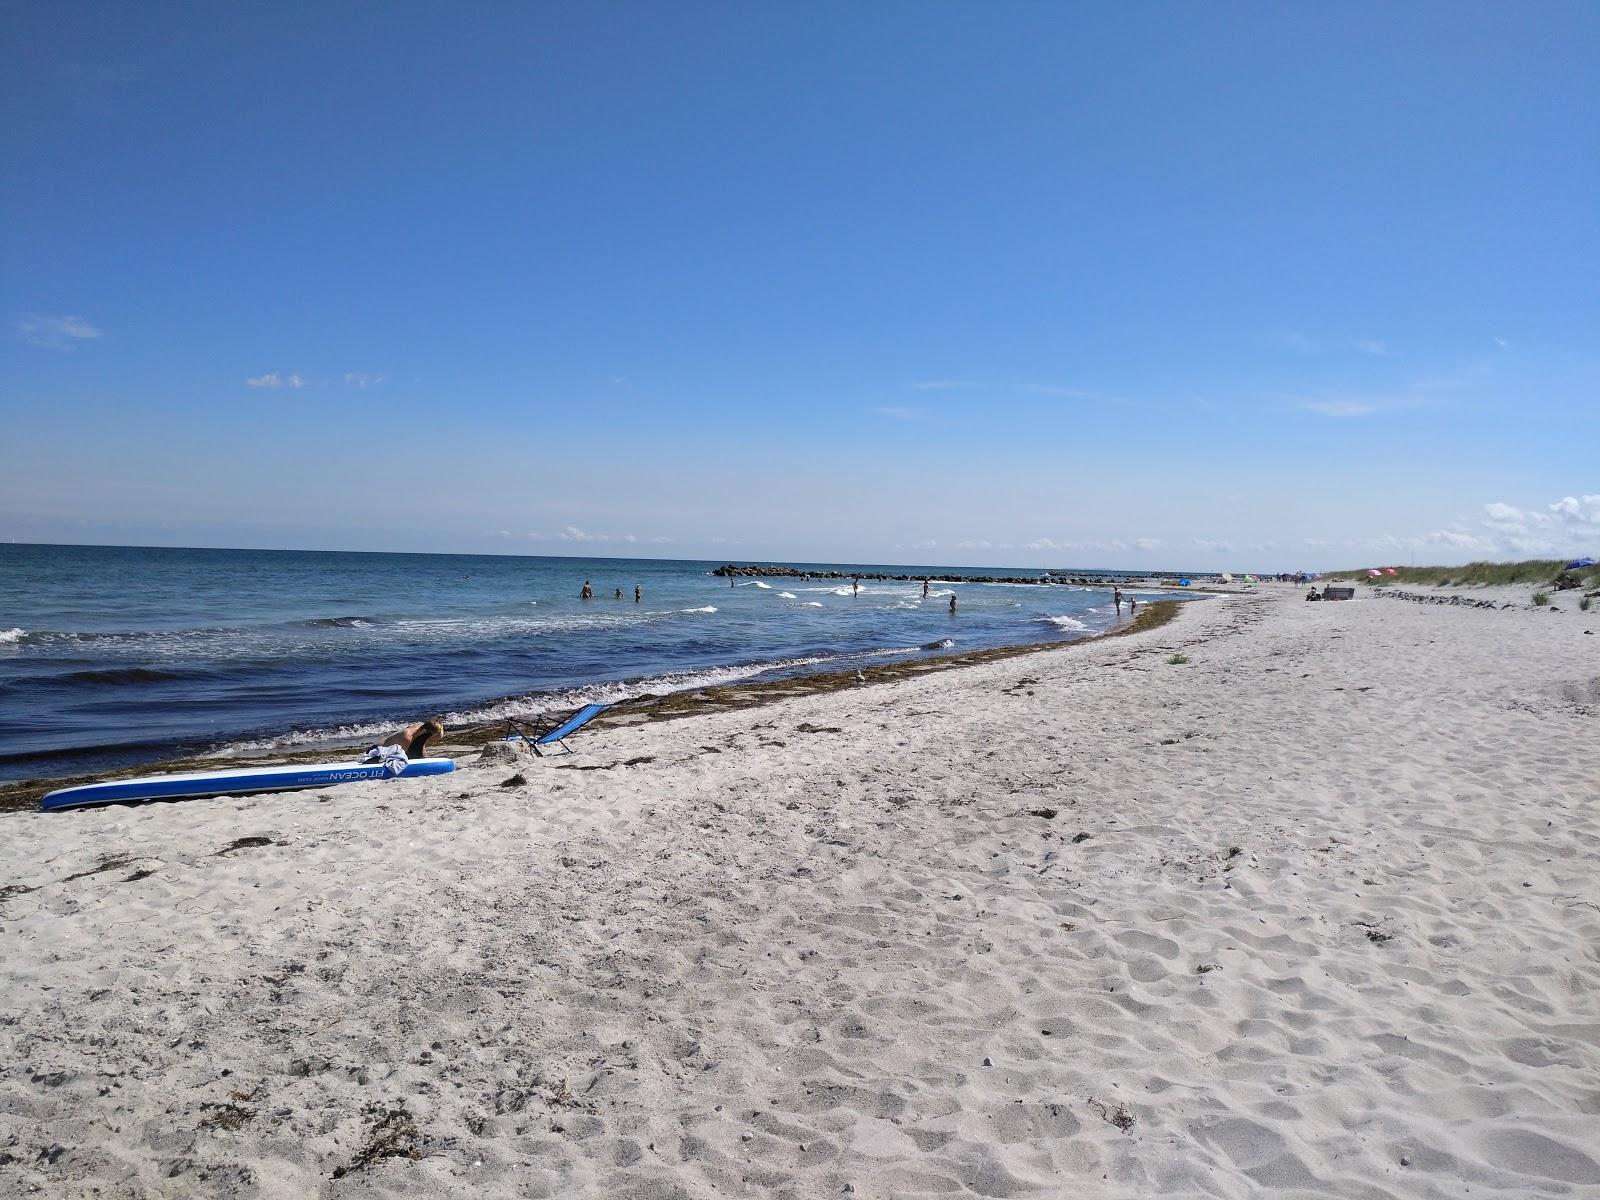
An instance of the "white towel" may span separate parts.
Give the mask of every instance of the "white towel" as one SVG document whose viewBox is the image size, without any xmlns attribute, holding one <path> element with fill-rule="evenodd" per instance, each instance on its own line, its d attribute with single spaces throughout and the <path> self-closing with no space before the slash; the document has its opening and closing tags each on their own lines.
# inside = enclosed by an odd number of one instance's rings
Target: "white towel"
<svg viewBox="0 0 1600 1200">
<path fill-rule="evenodd" d="M 380 763 L 387 769 L 391 776 L 398 776 L 404 772 L 409 764 L 408 756 L 401 747 L 392 745 L 370 747 L 367 751 L 362 763 Z"/>
</svg>

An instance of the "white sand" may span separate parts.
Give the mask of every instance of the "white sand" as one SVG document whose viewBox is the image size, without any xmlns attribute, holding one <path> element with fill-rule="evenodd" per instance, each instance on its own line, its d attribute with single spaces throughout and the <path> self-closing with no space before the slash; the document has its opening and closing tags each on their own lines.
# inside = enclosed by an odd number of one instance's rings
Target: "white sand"
<svg viewBox="0 0 1600 1200">
<path fill-rule="evenodd" d="M 1600 614 L 1445 608 L 1381 599 L 1304 605 L 1296 588 L 1195 604 L 1165 630 L 735 713 L 591 733 L 574 757 L 528 764 L 529 786 L 500 790 L 506 768 L 292 795 L 5 818 L 0 882 L 36 887 L 0 903 L 0 1193 L 63 1196 L 1253 1196 L 1600 1196 L 1600 737 Z M 115 854 L 132 863 L 75 878 Z M 245 836 L 272 843 L 217 853 Z"/>
</svg>

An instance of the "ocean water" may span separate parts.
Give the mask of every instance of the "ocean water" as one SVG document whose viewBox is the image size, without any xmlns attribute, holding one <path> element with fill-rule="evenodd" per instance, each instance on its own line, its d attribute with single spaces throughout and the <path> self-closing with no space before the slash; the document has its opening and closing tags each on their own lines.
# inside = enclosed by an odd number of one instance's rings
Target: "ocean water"
<svg viewBox="0 0 1600 1200">
<path fill-rule="evenodd" d="M 1115 624 L 1109 590 L 1053 585 L 934 584 L 926 602 L 919 583 L 868 581 L 852 596 L 848 580 L 718 579 L 712 562 L 406 554 L 0 545 L 0 779 L 61 775 L 194 752 L 359 738 L 438 714 L 451 724 L 734 681 L 783 676 L 970 649 L 1083 637 Z M 827 568 L 908 573 L 1026 574 L 1019 570 L 853 565 Z M 593 581 L 595 600 L 578 599 L 584 580 Z M 958 613 L 947 612 L 950 592 L 958 594 Z"/>
</svg>

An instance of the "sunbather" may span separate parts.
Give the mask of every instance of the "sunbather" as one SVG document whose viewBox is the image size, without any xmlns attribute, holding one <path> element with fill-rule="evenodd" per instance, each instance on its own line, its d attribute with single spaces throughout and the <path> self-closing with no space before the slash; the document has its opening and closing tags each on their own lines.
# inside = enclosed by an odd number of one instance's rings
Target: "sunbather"
<svg viewBox="0 0 1600 1200">
<path fill-rule="evenodd" d="M 390 736 L 378 744 L 382 746 L 396 745 L 400 747 L 409 758 L 425 757 L 427 743 L 441 736 L 445 730 L 443 724 L 437 720 L 430 719 L 406 727 L 401 731 Z"/>
</svg>

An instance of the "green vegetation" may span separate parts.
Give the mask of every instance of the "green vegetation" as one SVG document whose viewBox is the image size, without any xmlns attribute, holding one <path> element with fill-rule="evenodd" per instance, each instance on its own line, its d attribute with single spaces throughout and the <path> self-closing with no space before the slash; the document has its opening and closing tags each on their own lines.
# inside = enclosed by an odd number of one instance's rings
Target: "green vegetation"
<svg viewBox="0 0 1600 1200">
<path fill-rule="evenodd" d="M 1592 598 L 1589 596 L 1584 596 L 1579 602 L 1579 609 L 1582 611 L 1589 611 L 1592 606 Z"/>
<path fill-rule="evenodd" d="M 1175 653 L 1166 660 L 1169 665 L 1183 665 L 1189 663 L 1189 657 L 1180 653 Z"/>
<path fill-rule="evenodd" d="M 1417 567 L 1395 567 L 1395 575 L 1384 574 L 1375 578 L 1367 576 L 1366 568 L 1326 573 L 1325 578 L 1352 578 L 1372 586 L 1407 584 L 1441 587 L 1451 586 L 1542 585 L 1553 584 L 1563 572 L 1566 559 L 1530 560 L 1508 563 L 1474 562 L 1461 566 Z M 1600 567 L 1584 569 L 1580 576 L 1582 586 L 1591 589 L 1600 586 Z"/>
<path fill-rule="evenodd" d="M 1548 592 L 1541 591 L 1534 594 L 1532 599 L 1535 606 L 1547 606 L 1550 602 L 1550 596 Z"/>
</svg>

